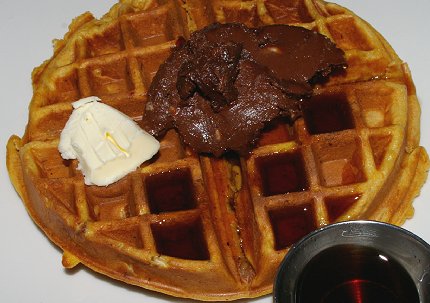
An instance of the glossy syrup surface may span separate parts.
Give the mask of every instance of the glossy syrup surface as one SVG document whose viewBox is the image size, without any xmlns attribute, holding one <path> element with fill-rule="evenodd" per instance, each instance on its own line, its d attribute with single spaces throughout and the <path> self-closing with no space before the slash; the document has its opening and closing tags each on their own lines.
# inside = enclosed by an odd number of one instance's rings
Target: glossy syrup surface
<svg viewBox="0 0 430 303">
<path fill-rule="evenodd" d="M 192 180 L 190 171 L 187 169 L 178 169 L 176 170 L 160 173 L 147 177 L 145 181 L 145 186 L 151 213 L 157 214 L 163 212 L 168 212 L 192 209 L 196 205 Z"/>
<path fill-rule="evenodd" d="M 355 125 L 349 104 L 347 98 L 344 94 L 328 94 L 326 95 L 318 95 L 313 97 L 308 101 L 304 103 L 303 114 L 307 129 L 310 134 L 318 134 L 335 132 L 354 128 Z"/>
<path fill-rule="evenodd" d="M 195 220 L 188 222 L 177 222 L 174 224 L 171 222 L 165 222 L 153 223 L 151 226 L 152 231 L 155 240 L 157 251 L 160 254 L 178 258 L 192 260 L 209 260 L 209 254 L 205 238 L 203 233 L 203 229 L 200 220 Z"/>
<path fill-rule="evenodd" d="M 283 194 L 291 192 L 296 192 L 303 191 L 309 188 L 307 180 L 302 156 L 299 150 L 294 152 L 274 154 L 262 157 L 256 158 L 256 165 L 261 177 L 261 188 L 264 196 L 270 196 L 278 194 Z"/>
<path fill-rule="evenodd" d="M 419 303 L 418 292 L 412 279 L 405 269 L 393 258 L 382 252 L 372 248 L 355 245 L 340 245 L 326 249 L 315 256 L 305 267 L 298 281 L 296 296 L 298 303 Z"/>
<path fill-rule="evenodd" d="M 269 211 L 269 216 L 274 234 L 275 244 L 275 250 L 280 250 L 289 247 L 310 232 L 316 229 L 316 226 L 314 220 L 314 210 L 312 204 L 308 202 L 308 204 L 293 206 L 281 209 L 274 209 Z"/>
<path fill-rule="evenodd" d="M 337 219 L 342 215 L 360 199 L 361 195 L 362 194 L 352 194 L 352 195 L 336 197 L 328 197 L 325 199 L 325 203 L 329 219 L 330 222 L 334 222 Z"/>
</svg>

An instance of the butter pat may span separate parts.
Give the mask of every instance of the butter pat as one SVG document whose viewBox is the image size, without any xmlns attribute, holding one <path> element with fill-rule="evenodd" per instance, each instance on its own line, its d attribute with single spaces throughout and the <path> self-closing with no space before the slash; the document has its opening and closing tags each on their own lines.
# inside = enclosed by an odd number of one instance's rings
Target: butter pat
<svg viewBox="0 0 430 303">
<path fill-rule="evenodd" d="M 117 181 L 135 169 L 142 163 L 150 159 L 158 152 L 160 145 L 157 140 L 138 126 L 131 118 L 119 111 L 105 104 L 101 103 L 98 97 L 88 97 L 72 103 L 74 109 L 60 136 L 59 150 L 63 159 L 78 159 L 79 163 L 78 168 L 83 173 L 86 185 L 106 186 Z"/>
</svg>

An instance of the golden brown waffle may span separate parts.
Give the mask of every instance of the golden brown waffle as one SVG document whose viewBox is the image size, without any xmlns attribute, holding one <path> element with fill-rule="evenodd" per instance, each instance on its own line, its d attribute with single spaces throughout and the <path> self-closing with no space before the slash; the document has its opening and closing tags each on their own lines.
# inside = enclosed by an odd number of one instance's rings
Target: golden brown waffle
<svg viewBox="0 0 430 303">
<path fill-rule="evenodd" d="M 22 139 L 12 135 L 7 146 L 7 162 L 11 180 L 33 219 L 53 242 L 64 250 L 63 265 L 69 269 L 81 262 L 96 271 L 125 282 L 176 296 L 205 300 L 227 300 L 258 296 L 271 292 L 275 271 L 291 244 L 310 231 L 333 222 L 352 219 L 371 219 L 400 224 L 413 215 L 412 201 L 424 183 L 429 165 L 428 155 L 419 144 L 419 105 L 408 68 L 387 43 L 372 27 L 345 8 L 318 0 L 288 1 L 277 0 L 231 1 L 204 1 L 190 0 L 164 1 L 122 0 L 98 21 L 87 13 L 75 19 L 64 39 L 56 42 L 53 57 L 34 70 L 33 77 L 34 92 L 26 132 Z M 161 150 L 155 159 L 116 183 L 106 187 L 85 186 L 76 161 L 63 161 L 57 149 L 59 135 L 71 112 L 71 101 L 94 94 L 138 121 L 141 117 L 149 84 L 159 65 L 166 59 L 178 36 L 189 37 L 190 32 L 216 21 L 223 22 L 242 22 L 249 26 L 276 23 L 296 24 L 329 36 L 345 52 L 349 66 L 346 75 L 334 77 L 327 84 L 316 89 L 316 96 L 305 109 L 304 116 L 291 127 L 280 119 L 268 127 L 250 156 L 244 159 L 232 153 L 220 159 L 195 155 L 182 143 L 173 129 L 161 140 Z"/>
</svg>

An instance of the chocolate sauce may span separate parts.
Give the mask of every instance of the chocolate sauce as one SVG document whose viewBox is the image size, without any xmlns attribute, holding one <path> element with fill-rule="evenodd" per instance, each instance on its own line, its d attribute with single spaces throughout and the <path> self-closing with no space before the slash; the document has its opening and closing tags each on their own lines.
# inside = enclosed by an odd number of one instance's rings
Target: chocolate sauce
<svg viewBox="0 0 430 303">
<path fill-rule="evenodd" d="M 223 44 L 205 44 L 195 50 L 193 61 L 188 61 L 183 64 L 178 72 L 178 77 L 176 86 L 181 99 L 180 107 L 189 105 L 190 98 L 197 92 L 204 98 L 209 101 L 214 111 L 219 112 L 223 106 L 228 104 L 237 99 L 238 93 L 234 83 L 238 73 L 238 66 L 242 48 L 240 44 L 230 42 Z M 211 52 L 211 56 L 206 55 Z"/>
<path fill-rule="evenodd" d="M 242 24 L 235 23 L 227 24 L 216 23 L 193 33 L 189 41 L 179 43 L 165 63 L 161 65 L 150 87 L 142 124 L 149 133 L 159 136 L 164 134 L 169 128 L 176 128 L 185 142 L 198 152 L 211 153 L 218 156 L 230 150 L 245 154 L 252 148 L 265 124 L 280 116 L 285 117 L 291 122 L 301 115 L 300 102 L 312 95 L 312 84 L 324 79 L 332 72 L 346 67 L 343 51 L 339 49 L 325 36 L 303 28 L 284 25 L 272 25 L 251 29 Z"/>
</svg>

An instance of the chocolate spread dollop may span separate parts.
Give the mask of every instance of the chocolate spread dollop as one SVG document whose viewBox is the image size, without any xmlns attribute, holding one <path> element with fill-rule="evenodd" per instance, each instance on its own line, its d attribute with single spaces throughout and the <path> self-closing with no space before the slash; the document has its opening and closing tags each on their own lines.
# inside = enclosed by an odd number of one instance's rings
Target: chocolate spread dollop
<svg viewBox="0 0 430 303">
<path fill-rule="evenodd" d="M 188 41 L 180 40 L 170 56 L 160 67 L 151 84 L 142 122 L 143 128 L 153 135 L 162 136 L 169 128 L 177 128 L 182 140 L 197 152 L 210 153 L 218 156 L 227 151 L 236 151 L 242 154 L 247 153 L 252 147 L 266 123 L 281 115 L 292 122 L 301 115 L 301 100 L 311 97 L 313 90 L 311 86 L 323 80 L 334 71 L 344 69 L 346 65 L 343 51 L 326 37 L 318 33 L 299 27 L 283 25 L 270 25 L 252 29 L 238 23 L 222 24 L 216 23 L 193 33 Z"/>
</svg>

